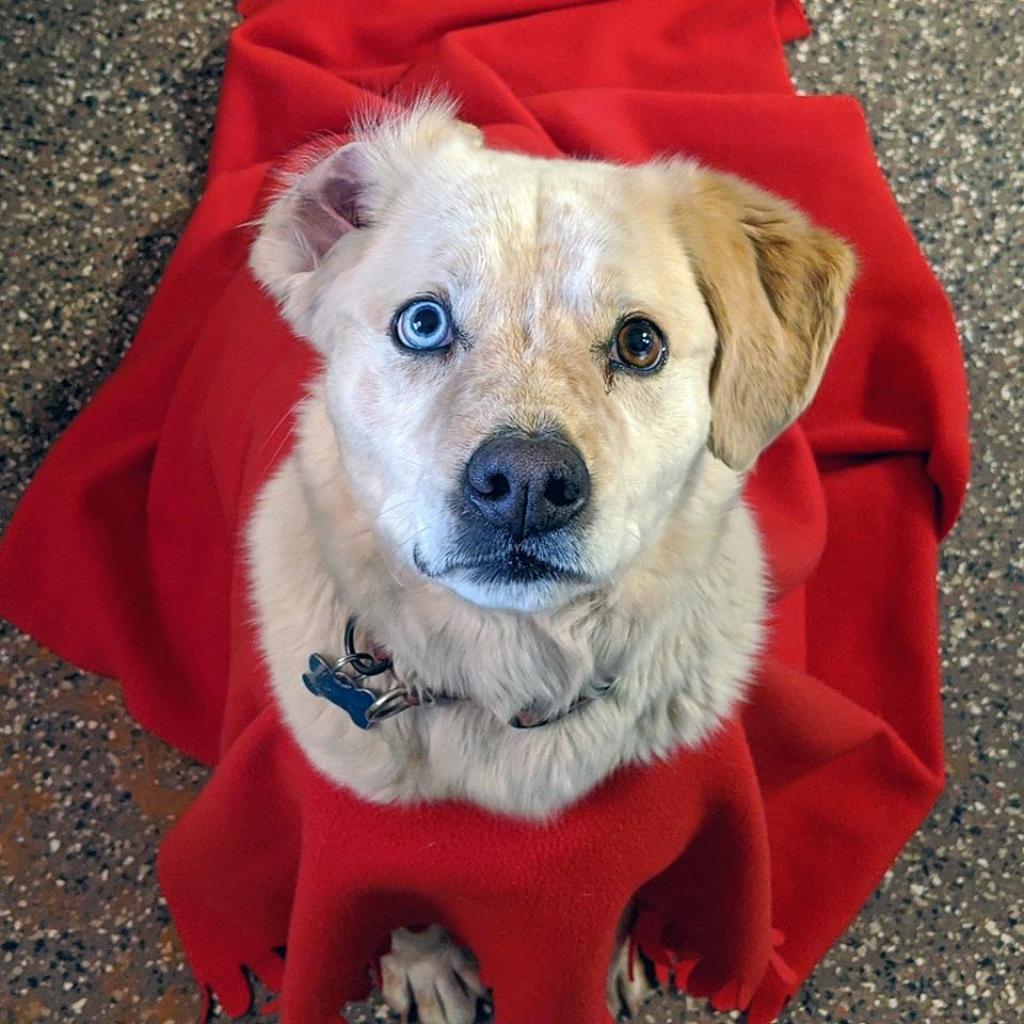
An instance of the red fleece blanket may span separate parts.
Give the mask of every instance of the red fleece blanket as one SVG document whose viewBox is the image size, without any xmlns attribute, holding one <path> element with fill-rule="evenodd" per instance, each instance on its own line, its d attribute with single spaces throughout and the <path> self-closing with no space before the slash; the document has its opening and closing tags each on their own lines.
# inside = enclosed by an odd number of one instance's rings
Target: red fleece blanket
<svg viewBox="0 0 1024 1024">
<path fill-rule="evenodd" d="M 500 1024 L 597 1024 L 607 1020 L 602 993 L 616 920 L 630 896 L 640 894 L 636 939 L 691 992 L 710 995 L 718 1008 L 749 1008 L 751 1022 L 769 1022 L 863 903 L 943 786 L 935 581 L 937 541 L 958 513 L 968 469 L 965 384 L 951 313 L 878 172 L 860 107 L 848 97 L 796 97 L 780 44 L 807 31 L 797 0 L 617 0 L 476 0 L 343 4 L 335 0 L 249 0 L 232 39 L 207 187 L 136 341 L 118 370 L 54 448 L 23 500 L 0 550 L 0 611 L 77 665 L 122 680 L 129 708 L 154 733 L 215 767 L 211 782 L 163 845 L 160 873 L 195 976 L 235 1014 L 249 1005 L 243 963 L 281 991 L 286 1024 L 336 1020 L 340 1005 L 367 990 L 365 967 L 394 925 L 441 921 L 478 953 Z M 251 221 L 265 199 L 269 169 L 318 131 L 344 132 L 353 112 L 392 102 L 381 97 L 442 84 L 496 147 L 640 161 L 668 151 L 689 154 L 788 196 L 856 246 L 862 267 L 843 334 L 814 407 L 763 456 L 747 489 L 767 542 L 775 590 L 770 639 L 749 704 L 704 748 L 654 766 L 621 772 L 549 825 L 524 824 L 455 803 L 403 808 L 371 806 L 318 778 L 278 721 L 254 644 L 239 534 L 258 488 L 289 447 L 290 412 L 317 363 L 284 326 L 244 268 Z"/>
</svg>

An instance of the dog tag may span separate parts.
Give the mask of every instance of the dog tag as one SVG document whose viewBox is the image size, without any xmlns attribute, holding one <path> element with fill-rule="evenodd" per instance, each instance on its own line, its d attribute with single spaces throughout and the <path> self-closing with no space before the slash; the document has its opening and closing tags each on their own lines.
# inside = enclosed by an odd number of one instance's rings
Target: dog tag
<svg viewBox="0 0 1024 1024">
<path fill-rule="evenodd" d="M 309 670 L 303 674 L 303 680 L 309 692 L 326 699 L 346 712 L 354 724 L 365 731 L 373 725 L 366 716 L 370 707 L 378 698 L 377 694 L 357 686 L 350 680 L 335 673 L 330 663 L 318 653 L 310 655 Z"/>
</svg>

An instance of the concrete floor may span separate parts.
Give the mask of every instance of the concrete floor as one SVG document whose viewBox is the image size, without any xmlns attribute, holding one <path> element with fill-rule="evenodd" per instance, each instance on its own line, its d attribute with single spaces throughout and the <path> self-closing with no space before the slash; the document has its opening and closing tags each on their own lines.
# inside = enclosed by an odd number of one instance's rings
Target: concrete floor
<svg viewBox="0 0 1024 1024">
<path fill-rule="evenodd" d="M 1020 513 L 1024 490 L 1024 391 L 1022 381 L 1024 7 L 1016 0 L 812 0 L 816 37 L 791 48 L 793 75 L 805 92 L 853 92 L 866 105 L 882 165 L 922 245 L 951 296 L 962 328 L 974 404 L 975 480 L 962 522 L 943 552 L 940 576 L 950 773 L 948 791 L 871 902 L 784 1015 L 786 1024 L 972 1021 L 1007 1024 L 1024 1019 L 1024 813 L 1022 809 L 1024 556 Z M 0 524 L 4 523 L 48 446 L 118 362 L 200 189 L 231 13 L 227 0 L 7 0 L 0 66 L 3 124 L 0 145 L 3 316 L 0 320 Z M 123 714 L 114 684 L 81 674 L 6 626 L 0 637 L 1 760 L 0 765 L 0 1023 L 81 1020 L 101 1024 L 192 1022 L 199 1006 L 154 879 L 153 862 L 159 838 L 204 780 L 204 771 L 146 735 Z M 649 1009 L 648 1024 L 683 1020 L 686 1009 L 667 999 Z M 685 1020 L 718 1019 L 694 1007 Z"/>
</svg>

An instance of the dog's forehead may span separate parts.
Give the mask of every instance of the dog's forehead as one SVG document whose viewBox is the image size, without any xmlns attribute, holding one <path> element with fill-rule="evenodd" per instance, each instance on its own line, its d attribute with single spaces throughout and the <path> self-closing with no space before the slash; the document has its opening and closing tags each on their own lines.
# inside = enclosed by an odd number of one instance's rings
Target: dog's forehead
<svg viewBox="0 0 1024 1024">
<path fill-rule="evenodd" d="M 510 154 L 486 152 L 459 172 L 430 182 L 419 193 L 417 219 L 422 221 L 421 237 L 431 237 L 430 259 L 452 281 L 466 303 L 488 304 L 500 301 L 550 301 L 583 317 L 614 300 L 644 249 L 646 228 L 637 217 L 637 190 L 625 168 L 572 161 L 541 160 Z"/>
<path fill-rule="evenodd" d="M 627 178 L 611 166 L 597 165 L 589 166 L 567 161 L 550 161 L 488 153 L 489 157 L 454 185 L 453 205 L 462 206 L 467 246 L 477 246 L 485 239 L 500 237 L 508 248 L 532 251 L 539 258 L 555 259 L 575 251 L 608 249 L 615 240 L 629 233 Z"/>
</svg>

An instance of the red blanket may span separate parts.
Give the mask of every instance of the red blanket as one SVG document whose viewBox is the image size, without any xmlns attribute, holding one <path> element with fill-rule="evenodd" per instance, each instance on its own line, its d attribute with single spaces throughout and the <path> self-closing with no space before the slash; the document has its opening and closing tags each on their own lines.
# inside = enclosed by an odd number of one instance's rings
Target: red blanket
<svg viewBox="0 0 1024 1024">
<path fill-rule="evenodd" d="M 797 98 L 787 73 L 780 41 L 807 31 L 797 0 L 617 0 L 463 0 L 341 4 L 336 0 L 248 0 L 232 40 L 206 191 L 125 362 L 56 445 L 23 500 L 0 548 L 0 611 L 82 668 L 121 679 L 130 710 L 154 733 L 217 768 L 209 785 L 163 846 L 160 874 L 196 977 L 236 1013 L 249 1004 L 242 963 L 282 990 L 283 1021 L 295 1024 L 334 1020 L 341 1002 L 366 992 L 365 965 L 394 925 L 440 920 L 478 952 L 500 1024 L 598 1024 L 606 1019 L 602 989 L 616 920 L 627 899 L 639 891 L 638 941 L 692 992 L 710 994 L 718 1008 L 749 1007 L 753 1024 L 769 1021 L 864 902 L 943 785 L 935 585 L 936 543 L 958 513 L 968 470 L 965 387 L 955 331 L 945 299 L 905 226 L 875 163 L 860 107 L 848 97 Z M 317 364 L 254 285 L 243 264 L 271 166 L 319 130 L 344 131 L 353 112 L 388 102 L 380 97 L 442 83 L 497 147 L 639 161 L 667 151 L 690 154 L 784 194 L 857 246 L 862 268 L 844 332 L 814 407 L 763 456 L 747 490 L 767 540 L 775 589 L 770 642 L 749 705 L 704 748 L 652 767 L 622 772 L 548 826 L 527 825 L 454 803 L 404 809 L 370 806 L 316 776 L 279 723 L 254 646 L 239 532 L 258 488 L 289 447 L 291 407 Z"/>
</svg>

